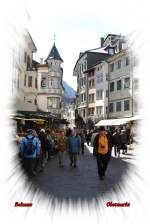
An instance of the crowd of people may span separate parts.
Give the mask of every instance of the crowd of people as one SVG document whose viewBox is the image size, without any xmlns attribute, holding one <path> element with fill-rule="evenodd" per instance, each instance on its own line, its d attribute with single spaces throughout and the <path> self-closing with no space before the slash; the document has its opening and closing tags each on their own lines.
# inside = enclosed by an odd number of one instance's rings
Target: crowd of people
<svg viewBox="0 0 150 224">
<path fill-rule="evenodd" d="M 95 131 L 93 130 L 79 130 L 76 128 L 64 130 L 55 131 L 48 128 L 37 130 L 33 129 L 29 129 L 24 133 L 21 129 L 18 133 L 16 141 L 18 145 L 19 151 L 19 156 L 23 167 L 25 171 L 28 174 L 32 176 L 36 176 L 39 172 L 43 172 L 46 165 L 55 155 L 58 159 L 58 165 L 60 168 L 64 167 L 66 156 L 67 153 L 68 157 L 69 165 L 74 168 L 76 168 L 78 159 L 80 153 L 84 155 L 85 143 L 90 146 L 92 141 L 93 151 L 93 156 L 95 156 L 97 160 L 98 174 L 101 180 L 104 179 L 105 174 L 109 161 L 110 161 L 112 149 L 114 148 L 114 153 L 116 157 L 119 157 L 122 149 L 123 154 L 127 153 L 127 145 L 131 143 L 131 136 L 129 131 L 119 128 L 112 131 L 105 130 L 104 126 Z M 94 139 L 92 140 L 93 135 Z"/>
<path fill-rule="evenodd" d="M 22 131 L 22 130 L 18 132 L 18 134 L 16 138 L 16 142 L 18 146 L 19 150 L 19 156 L 21 160 L 23 166 L 26 172 L 30 175 L 36 176 L 38 173 L 44 171 L 44 169 L 48 161 L 52 159 L 56 154 L 58 158 L 58 163 L 59 167 L 64 167 L 65 154 L 67 153 L 70 161 L 70 166 L 74 167 L 75 169 L 77 166 L 77 159 L 80 152 L 84 153 L 84 142 L 83 137 L 80 137 L 79 133 L 78 133 L 76 128 L 66 130 L 52 131 L 49 129 L 43 129 L 43 128 L 38 132 L 33 129 L 29 129 L 25 132 Z"/>
</svg>

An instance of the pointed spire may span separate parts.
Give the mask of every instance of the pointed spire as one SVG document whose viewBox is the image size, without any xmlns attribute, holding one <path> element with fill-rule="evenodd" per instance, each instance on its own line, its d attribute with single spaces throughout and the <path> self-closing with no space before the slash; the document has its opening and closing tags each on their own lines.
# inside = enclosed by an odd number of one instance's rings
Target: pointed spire
<svg viewBox="0 0 150 224">
<path fill-rule="evenodd" d="M 57 35 L 54 35 L 54 42 L 53 47 L 52 47 L 50 52 L 46 60 L 47 62 L 48 59 L 52 59 L 59 60 L 62 62 L 63 62 L 63 60 L 60 55 L 55 45 L 55 36 Z"/>
</svg>

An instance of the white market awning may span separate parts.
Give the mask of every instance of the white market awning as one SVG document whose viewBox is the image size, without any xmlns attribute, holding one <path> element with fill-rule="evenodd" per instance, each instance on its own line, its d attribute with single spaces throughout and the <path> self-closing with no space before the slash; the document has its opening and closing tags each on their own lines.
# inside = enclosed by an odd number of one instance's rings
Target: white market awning
<svg viewBox="0 0 150 224">
<path fill-rule="evenodd" d="M 139 115 L 137 115 L 135 116 L 126 118 L 112 119 L 108 119 L 99 121 L 95 126 L 110 126 L 117 125 L 115 126 L 119 125 L 122 125 L 127 123 L 131 121 L 137 120 L 141 120 L 143 118 Z"/>
<path fill-rule="evenodd" d="M 109 126 L 114 125 L 114 124 L 116 120 L 117 119 L 108 119 L 106 120 L 102 120 L 98 122 L 95 126 Z"/>
</svg>

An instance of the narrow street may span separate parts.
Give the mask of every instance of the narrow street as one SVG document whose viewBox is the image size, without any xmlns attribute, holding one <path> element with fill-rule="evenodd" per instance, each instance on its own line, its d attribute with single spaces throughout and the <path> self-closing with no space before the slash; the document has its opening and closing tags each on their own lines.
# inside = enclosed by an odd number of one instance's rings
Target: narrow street
<svg viewBox="0 0 150 224">
<path fill-rule="evenodd" d="M 38 187 L 44 192 L 58 199 L 58 200 L 69 199 L 75 200 L 80 199 L 92 200 L 93 198 L 97 198 L 114 189 L 121 183 L 123 176 L 126 177 L 127 172 L 131 172 L 134 167 L 132 163 L 135 157 L 134 150 L 128 150 L 128 153 L 125 155 L 121 155 L 120 159 L 113 156 L 109 164 L 106 175 L 105 180 L 100 181 L 97 174 L 97 165 L 95 157 L 91 154 L 92 150 L 92 147 L 88 147 L 85 144 L 85 154 L 83 155 L 80 154 L 79 160 L 77 168 L 69 167 L 69 159 L 67 155 L 65 161 L 65 167 L 61 169 L 58 165 L 58 160 L 57 156 L 51 159 L 46 166 L 44 172 L 37 175 L 39 176 L 34 177 L 32 181 Z M 131 170 L 128 168 L 132 168 Z"/>
</svg>

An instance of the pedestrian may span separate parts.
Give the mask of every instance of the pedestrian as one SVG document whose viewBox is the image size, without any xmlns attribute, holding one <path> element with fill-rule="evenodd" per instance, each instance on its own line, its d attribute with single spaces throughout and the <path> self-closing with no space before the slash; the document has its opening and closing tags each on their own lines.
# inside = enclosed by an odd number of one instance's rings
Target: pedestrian
<svg viewBox="0 0 150 224">
<path fill-rule="evenodd" d="M 41 144 L 42 159 L 42 166 L 41 164 L 42 170 L 41 170 L 42 172 L 45 166 L 47 161 L 47 157 L 46 144 L 47 139 L 45 131 L 45 129 L 41 129 L 38 137 L 39 137 Z"/>
<path fill-rule="evenodd" d="M 67 139 L 65 131 L 61 131 L 58 138 L 58 155 L 59 167 L 64 167 L 64 163 L 65 153 L 67 149 Z"/>
<path fill-rule="evenodd" d="M 87 134 L 86 135 L 86 139 L 88 147 L 89 146 L 91 139 L 91 132 L 89 130 Z"/>
<path fill-rule="evenodd" d="M 77 158 L 79 153 L 81 149 L 81 139 L 79 135 L 77 133 L 77 129 L 75 128 L 74 127 L 71 134 L 68 138 L 68 148 L 70 156 L 70 166 L 74 166 L 75 169 L 77 166 Z"/>
<path fill-rule="evenodd" d="M 53 141 L 50 133 L 50 129 L 46 129 L 46 147 L 47 157 L 47 161 L 51 159 L 53 157 L 51 157 L 53 154 Z"/>
<path fill-rule="evenodd" d="M 84 131 L 81 131 L 80 135 L 81 141 L 81 142 L 82 156 L 84 153 L 84 147 L 85 149 L 84 144 L 86 140 L 86 139 Z"/>
<path fill-rule="evenodd" d="M 120 139 L 121 137 L 121 149 L 123 150 L 123 154 L 127 153 L 127 141 L 128 143 L 127 135 L 125 131 L 126 130 L 121 130 Z"/>
<path fill-rule="evenodd" d="M 33 135 L 33 131 L 34 130 L 31 129 L 27 130 L 27 134 L 26 137 L 23 138 L 20 144 L 20 150 L 22 157 L 23 161 L 23 165 L 25 169 L 26 172 L 30 175 L 36 175 L 36 172 L 34 170 L 37 156 L 41 155 L 40 154 L 40 147 L 39 142 L 38 142 L 36 137 Z"/>
<path fill-rule="evenodd" d="M 113 139 L 114 153 L 117 158 L 117 156 L 120 157 L 120 153 L 121 143 L 121 138 L 119 132 L 118 128 L 117 130 L 116 128 L 115 132 L 114 132 L 112 137 Z"/>
<path fill-rule="evenodd" d="M 94 145 L 94 150 L 97 160 L 98 174 L 100 179 L 102 180 L 104 179 L 106 170 L 108 166 L 108 164 L 111 158 L 112 143 L 111 140 L 110 135 L 106 132 L 104 127 L 102 125 L 99 129 L 99 134 L 95 137 L 93 145 Z"/>
<path fill-rule="evenodd" d="M 41 143 L 37 133 L 36 130 L 33 129 L 33 133 L 32 131 L 34 137 L 35 137 L 38 142 L 39 146 L 39 153 L 36 157 L 36 159 L 34 171 L 37 173 L 41 170 L 42 156 L 42 154 Z"/>
</svg>

